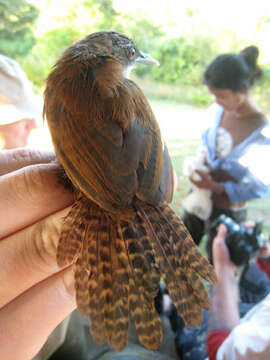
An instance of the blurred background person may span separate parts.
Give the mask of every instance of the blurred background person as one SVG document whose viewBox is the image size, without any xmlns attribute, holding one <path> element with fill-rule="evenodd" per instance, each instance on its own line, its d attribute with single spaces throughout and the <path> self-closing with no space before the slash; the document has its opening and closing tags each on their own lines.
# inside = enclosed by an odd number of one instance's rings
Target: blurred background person
<svg viewBox="0 0 270 360">
<path fill-rule="evenodd" d="M 0 54 L 0 149 L 10 149 L 18 147 L 25 147 L 28 143 L 30 135 L 33 129 L 37 129 L 42 117 L 42 112 L 43 102 L 41 96 L 34 94 L 31 83 L 28 79 L 27 76 L 18 63 L 6 56 Z"/>
<path fill-rule="evenodd" d="M 32 130 L 37 128 L 37 123 L 35 119 L 27 119 L 17 120 L 17 122 L 15 117 L 14 122 L 1 121 L 0 126 L 0 141 L 1 149 L 10 149 L 18 147 L 24 147 L 28 144 L 28 140 Z M 2 118 L 1 111 L 1 105 L 0 108 L 0 115 Z M 6 111 L 4 115 L 6 115 Z"/>
<path fill-rule="evenodd" d="M 212 287 L 212 301 L 208 323 L 207 352 L 210 360 L 249 360 L 253 359 L 260 360 L 267 360 L 270 356 L 270 302 L 269 283 L 268 286 L 268 294 L 255 306 L 250 309 L 240 321 L 241 306 L 239 309 L 239 288 L 236 275 L 236 265 L 231 261 L 229 249 L 226 244 L 227 233 L 227 229 L 224 225 L 220 225 L 217 235 L 213 242 L 213 262 L 219 282 Z M 256 265 L 270 278 L 270 247 L 267 243 L 259 253 L 256 259 Z M 259 282 L 263 275 L 258 272 L 256 281 L 254 285 Z"/>
<path fill-rule="evenodd" d="M 200 178 L 196 180 L 190 176 L 190 180 L 196 189 L 205 190 L 211 193 L 211 213 L 205 217 L 199 217 L 195 210 L 192 214 L 190 210 L 184 212 L 183 221 L 190 232 L 196 244 L 199 244 L 203 235 L 207 233 L 207 251 L 211 262 L 211 244 L 216 232 L 210 231 L 214 220 L 222 214 L 230 217 L 238 223 L 245 222 L 247 215 L 247 202 L 253 199 L 264 197 L 268 194 L 270 181 L 269 171 L 266 171 L 265 160 L 270 154 L 270 130 L 268 122 L 263 112 L 253 100 L 251 89 L 256 80 L 262 76 L 262 72 L 257 63 L 259 51 L 256 46 L 249 46 L 238 54 L 226 54 L 216 57 L 209 65 L 204 74 L 204 80 L 209 92 L 216 98 L 208 115 L 213 117 L 212 125 L 202 134 L 202 145 L 204 156 L 204 164 L 207 168 L 207 171 L 194 170 Z M 197 206 L 201 207 L 202 201 L 198 200 Z"/>
<path fill-rule="evenodd" d="M 172 306 L 169 315 L 172 327 L 175 332 L 175 343 L 179 359 L 184 360 L 206 360 L 208 354 L 210 360 L 234 360 L 269 359 L 269 352 L 270 286 L 270 246 L 266 239 L 265 234 L 257 232 L 257 225 L 252 222 L 243 224 L 241 228 L 229 218 L 223 218 L 213 242 L 213 264 L 219 281 L 211 287 L 211 304 L 209 312 L 205 310 L 202 326 L 195 328 L 187 328 Z M 239 245 L 232 247 L 232 240 Z M 220 347 L 222 356 L 217 355 Z"/>
</svg>

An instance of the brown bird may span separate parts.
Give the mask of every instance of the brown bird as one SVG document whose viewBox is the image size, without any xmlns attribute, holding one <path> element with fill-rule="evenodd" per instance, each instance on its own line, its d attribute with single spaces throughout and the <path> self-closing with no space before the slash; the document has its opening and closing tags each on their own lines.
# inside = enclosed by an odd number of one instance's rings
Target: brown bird
<svg viewBox="0 0 270 360">
<path fill-rule="evenodd" d="M 209 299 L 200 277 L 210 282 L 215 281 L 215 275 L 212 267 L 200 253 L 181 221 L 167 204 L 171 201 L 173 193 L 173 170 L 166 145 L 162 141 L 159 126 L 143 93 L 137 85 L 126 77 L 130 68 L 138 63 L 154 64 L 153 59 L 139 51 L 132 40 L 115 32 L 99 32 L 90 35 L 77 42 L 64 51 L 48 78 L 46 87 L 44 112 L 47 118 L 57 157 L 76 190 L 76 201 L 64 222 L 57 253 L 57 261 L 60 266 L 75 262 L 75 282 L 78 310 L 90 317 L 90 332 L 98 343 L 107 342 L 113 349 L 121 349 L 127 345 L 129 317 L 133 319 L 141 344 L 150 349 L 157 349 L 162 341 L 161 321 L 154 307 L 154 299 L 158 291 L 160 279 L 164 281 L 175 306 L 187 325 L 192 326 L 200 324 L 202 320 L 202 308 L 209 308 Z"/>
</svg>

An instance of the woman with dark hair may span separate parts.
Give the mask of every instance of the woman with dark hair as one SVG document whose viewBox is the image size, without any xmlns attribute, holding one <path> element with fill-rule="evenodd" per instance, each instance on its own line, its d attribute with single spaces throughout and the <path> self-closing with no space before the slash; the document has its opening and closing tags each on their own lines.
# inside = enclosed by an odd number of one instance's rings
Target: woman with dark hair
<svg viewBox="0 0 270 360">
<path fill-rule="evenodd" d="M 199 244 L 203 235 L 208 236 L 206 246 L 209 259 L 212 263 L 212 244 L 217 235 L 215 220 L 222 214 L 230 217 L 237 223 L 245 222 L 247 215 L 247 201 L 266 196 L 270 186 L 270 172 L 268 168 L 268 160 L 270 156 L 270 127 L 265 116 L 252 97 L 252 87 L 256 80 L 262 76 L 262 72 L 257 63 L 259 51 L 256 46 L 249 46 L 238 54 L 226 54 L 216 57 L 209 65 L 204 74 L 204 83 L 215 98 L 215 102 L 211 105 L 209 114 L 212 118 L 211 126 L 202 133 L 202 152 L 195 158 L 200 160 L 200 168 L 205 170 L 197 170 L 200 180 L 194 180 L 193 173 L 189 180 L 193 183 L 194 191 L 188 195 L 183 204 L 184 210 L 183 221 L 190 232 L 195 242 Z M 173 319 L 176 335 L 175 339 L 177 351 L 182 360 L 202 360 L 206 358 L 206 346 L 208 313 L 204 312 L 204 320 L 201 328 L 193 329 L 185 327 L 181 319 L 175 315 Z M 239 283 L 241 316 L 252 306 L 260 301 L 265 294 L 269 292 L 269 281 L 264 281 L 262 273 L 258 269 L 254 262 L 250 262 L 249 271 L 243 273 Z M 199 192 L 195 194 L 198 189 L 208 190 L 204 193 L 211 194 L 210 203 L 207 198 L 202 198 L 203 192 Z M 217 317 L 225 315 L 219 310 L 220 314 L 213 308 Z M 213 341 L 208 347 L 213 354 Z M 223 291 L 224 301 L 228 298 Z M 212 354 L 209 359 L 215 359 Z M 192 198 L 192 202 L 185 202 Z M 197 199 L 200 193 L 201 199 Z M 214 265 L 217 260 L 215 256 Z"/>
<path fill-rule="evenodd" d="M 238 54 L 226 54 L 216 57 L 207 68 L 204 74 L 204 82 L 210 92 L 215 98 L 215 102 L 212 106 L 211 114 L 214 115 L 213 123 L 202 135 L 203 150 L 205 157 L 205 164 L 208 168 L 208 172 L 197 171 L 201 180 L 197 181 L 189 178 L 196 188 L 211 190 L 212 209 L 209 218 L 205 220 L 188 211 L 184 212 L 183 221 L 198 245 L 205 232 L 208 236 L 207 247 L 208 254 L 211 261 L 211 248 L 212 240 L 215 235 L 213 228 L 213 222 L 221 214 L 231 217 L 238 223 L 245 221 L 247 201 L 266 196 L 268 192 L 270 181 L 270 174 L 265 171 L 266 167 L 265 160 L 268 152 L 270 157 L 270 130 L 266 117 L 253 99 L 251 89 L 255 81 L 263 75 L 257 64 L 257 60 L 259 52 L 257 46 L 249 46 Z"/>
</svg>

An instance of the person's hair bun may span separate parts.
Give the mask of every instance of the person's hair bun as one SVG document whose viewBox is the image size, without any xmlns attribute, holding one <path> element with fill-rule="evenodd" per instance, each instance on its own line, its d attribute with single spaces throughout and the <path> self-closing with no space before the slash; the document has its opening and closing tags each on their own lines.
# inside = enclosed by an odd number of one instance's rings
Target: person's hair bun
<svg viewBox="0 0 270 360">
<path fill-rule="evenodd" d="M 259 50 L 257 46 L 251 45 L 242 50 L 239 55 L 242 56 L 251 69 L 252 74 L 251 79 L 252 77 L 252 83 L 257 79 L 261 77 L 263 74 L 262 70 L 257 66 L 257 62 L 259 54 Z"/>
<path fill-rule="evenodd" d="M 240 52 L 240 57 L 241 55 L 250 66 L 255 67 L 257 66 L 257 58 L 258 60 L 259 51 L 258 47 L 257 47 L 253 45 L 247 47 Z"/>
</svg>

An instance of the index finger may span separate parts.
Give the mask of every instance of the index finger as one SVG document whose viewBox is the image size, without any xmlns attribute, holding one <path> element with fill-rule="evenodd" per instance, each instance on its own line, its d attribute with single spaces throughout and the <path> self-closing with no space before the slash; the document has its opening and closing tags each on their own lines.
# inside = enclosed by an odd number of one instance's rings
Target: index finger
<svg viewBox="0 0 270 360">
<path fill-rule="evenodd" d="M 68 206 L 73 202 L 74 198 L 73 192 L 66 188 L 60 183 L 58 173 L 59 169 L 59 165 L 55 164 L 39 164 L 28 166 L 0 177 L 0 197 L 1 201 L 0 212 L 0 238 L 7 236 L 51 214 Z"/>
<path fill-rule="evenodd" d="M 55 159 L 56 157 L 54 153 L 50 151 L 41 151 L 32 149 L 22 148 L 17 149 L 5 150 L 0 151 L 0 176 L 16 170 L 29 165 L 41 163 L 48 163 Z"/>
</svg>

